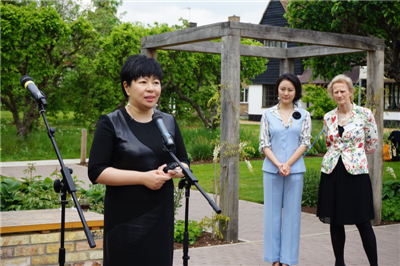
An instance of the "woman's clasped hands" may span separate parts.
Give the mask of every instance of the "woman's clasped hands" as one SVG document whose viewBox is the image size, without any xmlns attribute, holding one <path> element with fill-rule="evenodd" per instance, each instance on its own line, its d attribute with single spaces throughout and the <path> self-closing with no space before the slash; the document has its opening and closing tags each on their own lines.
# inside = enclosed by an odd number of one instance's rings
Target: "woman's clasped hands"
<svg viewBox="0 0 400 266">
<path fill-rule="evenodd" d="M 180 167 L 176 167 L 176 168 L 172 170 L 168 170 L 167 174 L 163 171 L 164 169 L 167 165 L 165 164 L 160 166 L 157 170 L 152 170 L 148 172 L 148 177 L 144 180 L 144 185 L 150 189 L 154 190 L 158 190 L 162 187 L 164 183 L 172 178 L 180 178 L 184 176 Z"/>
<path fill-rule="evenodd" d="M 290 165 L 286 163 L 281 163 L 279 167 L 279 174 L 280 172 L 281 176 L 285 176 L 284 177 L 289 175 L 290 173 Z"/>
</svg>

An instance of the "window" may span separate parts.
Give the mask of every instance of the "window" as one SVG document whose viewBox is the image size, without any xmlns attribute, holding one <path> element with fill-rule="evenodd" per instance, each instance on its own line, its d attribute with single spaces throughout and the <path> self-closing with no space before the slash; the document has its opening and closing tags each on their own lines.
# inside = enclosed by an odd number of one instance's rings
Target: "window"
<svg viewBox="0 0 400 266">
<path fill-rule="evenodd" d="M 249 89 L 242 88 L 241 91 L 240 98 L 240 102 L 244 103 L 248 103 L 248 93 Z"/>
<path fill-rule="evenodd" d="M 397 84 L 386 84 L 385 86 L 385 90 L 384 109 L 387 110 L 391 110 L 395 111 L 396 110 L 400 110 L 400 93 L 399 88 Z"/>
<path fill-rule="evenodd" d="M 265 84 L 263 85 L 262 100 L 262 107 L 271 107 L 277 104 L 278 102 L 278 94 L 276 90 L 275 92 L 275 85 L 273 84 Z"/>
<path fill-rule="evenodd" d="M 269 47 L 288 48 L 287 47 L 287 42 L 275 41 L 264 40 L 264 46 Z"/>
</svg>

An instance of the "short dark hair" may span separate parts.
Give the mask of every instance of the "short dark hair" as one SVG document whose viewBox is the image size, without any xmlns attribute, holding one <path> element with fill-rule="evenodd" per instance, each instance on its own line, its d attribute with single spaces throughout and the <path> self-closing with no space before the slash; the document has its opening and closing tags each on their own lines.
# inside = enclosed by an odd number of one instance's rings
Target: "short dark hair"
<svg viewBox="0 0 400 266">
<path fill-rule="evenodd" d="M 122 66 L 120 74 L 122 91 L 125 97 L 129 97 L 128 96 L 123 85 L 125 81 L 130 87 L 132 80 L 136 80 L 141 77 L 149 77 L 153 76 L 161 81 L 163 77 L 163 73 L 161 65 L 153 58 L 148 57 L 144 55 L 132 55 L 127 58 L 123 66 Z"/>
<path fill-rule="evenodd" d="M 286 74 L 282 74 L 277 80 L 275 86 L 275 91 L 278 93 L 280 83 L 284 80 L 288 80 L 289 81 L 294 85 L 296 94 L 293 100 L 293 104 L 302 98 L 302 88 L 301 83 L 299 79 L 296 75 L 289 73 L 284 73 Z"/>
</svg>

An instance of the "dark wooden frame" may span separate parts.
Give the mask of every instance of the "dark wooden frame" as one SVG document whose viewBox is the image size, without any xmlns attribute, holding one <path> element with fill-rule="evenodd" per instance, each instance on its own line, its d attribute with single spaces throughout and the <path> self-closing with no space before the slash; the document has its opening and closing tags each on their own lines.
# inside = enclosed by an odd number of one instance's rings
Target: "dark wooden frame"
<svg viewBox="0 0 400 266">
<path fill-rule="evenodd" d="M 239 161 L 239 154 L 236 152 L 239 146 L 240 74 L 240 56 L 249 56 L 281 59 L 280 73 L 293 73 L 293 59 L 298 58 L 324 56 L 338 54 L 367 53 L 368 72 L 366 77 L 373 77 L 368 79 L 367 96 L 368 106 L 373 109 L 378 126 L 378 133 L 382 144 L 383 127 L 384 47 L 384 40 L 379 38 L 340 34 L 262 25 L 229 21 L 144 37 L 141 40 L 141 54 L 156 58 L 157 50 L 169 50 L 221 54 L 221 79 L 222 83 L 221 94 L 221 158 L 220 179 L 221 189 L 220 202 L 222 213 L 230 217 L 230 221 L 223 232 L 225 240 L 232 241 L 238 241 L 238 233 L 239 223 L 238 219 Z M 381 221 L 381 198 L 383 167 L 382 156 L 382 145 L 378 145 L 377 151 L 372 154 L 368 155 L 369 168 L 374 194 L 375 219 L 372 224 L 376 225 Z M 241 38 L 290 42 L 306 45 L 292 48 L 278 48 L 243 45 L 239 44 Z M 221 39 L 221 43 L 209 42 L 214 39 Z M 235 16 L 232 20 L 238 19 Z"/>
</svg>

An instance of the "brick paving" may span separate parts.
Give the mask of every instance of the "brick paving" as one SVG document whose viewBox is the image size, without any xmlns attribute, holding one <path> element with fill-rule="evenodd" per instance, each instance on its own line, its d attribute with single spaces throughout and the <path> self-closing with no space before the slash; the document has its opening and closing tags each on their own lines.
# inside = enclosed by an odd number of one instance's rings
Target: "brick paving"
<svg viewBox="0 0 400 266">
<path fill-rule="evenodd" d="M 271 265 L 263 260 L 263 205 L 244 201 L 239 201 L 239 238 L 242 242 L 234 244 L 189 249 L 189 265 L 244 265 L 248 266 L 263 265 Z M 301 213 L 301 229 L 299 265 L 326 266 L 334 265 L 334 257 L 331 245 L 328 225 L 321 223 L 315 215 Z M 378 258 L 380 266 L 400 266 L 400 224 L 374 227 L 378 246 Z M 361 241 L 358 231 L 355 226 L 346 226 L 345 262 L 347 266 L 357 265 L 364 266 L 369 265 Z M 200 193 L 192 190 L 189 202 L 189 219 L 199 221 L 206 216 L 210 217 L 213 211 L 211 207 Z M 18 177 L 25 176 L 22 171 L 26 169 L 27 161 L 16 164 L 10 163 L 1 163 L 1 175 Z M 74 169 L 75 174 L 88 185 L 87 168 L 77 165 L 80 160 L 65 160 L 66 165 Z M 48 176 L 59 162 L 43 162 L 37 161 L 35 166 L 37 170 L 36 175 Z M 174 259 L 174 265 L 183 265 L 182 250 L 175 250 Z M 179 209 L 177 219 L 184 219 L 185 199 L 183 199 L 183 206 Z"/>
<path fill-rule="evenodd" d="M 263 261 L 263 205 L 244 201 L 239 201 L 239 239 L 243 241 L 239 243 L 219 246 L 198 248 L 189 248 L 189 254 L 190 258 L 189 265 L 245 265 L 251 266 L 272 264 Z M 306 213 L 302 213 L 301 218 L 301 229 L 299 265 L 311 265 L 315 266 L 330 265 L 334 265 L 334 258 L 329 231 L 329 225 L 321 223 L 318 218 L 314 215 Z M 385 266 L 400 265 L 400 224 L 374 227 L 377 240 L 379 266 Z M 364 266 L 369 265 L 367 258 L 363 249 L 361 240 L 356 226 L 345 226 L 346 234 L 345 257 L 346 265 L 360 265 Z M 191 191 L 189 203 L 189 219 L 199 221 L 205 216 L 211 217 L 212 209 L 202 195 L 196 191 Z M 182 254 L 183 256 L 183 250 L 175 250 L 174 259 L 174 265 L 183 265 Z M 184 219 L 184 205 L 179 209 L 177 219 Z"/>
</svg>

